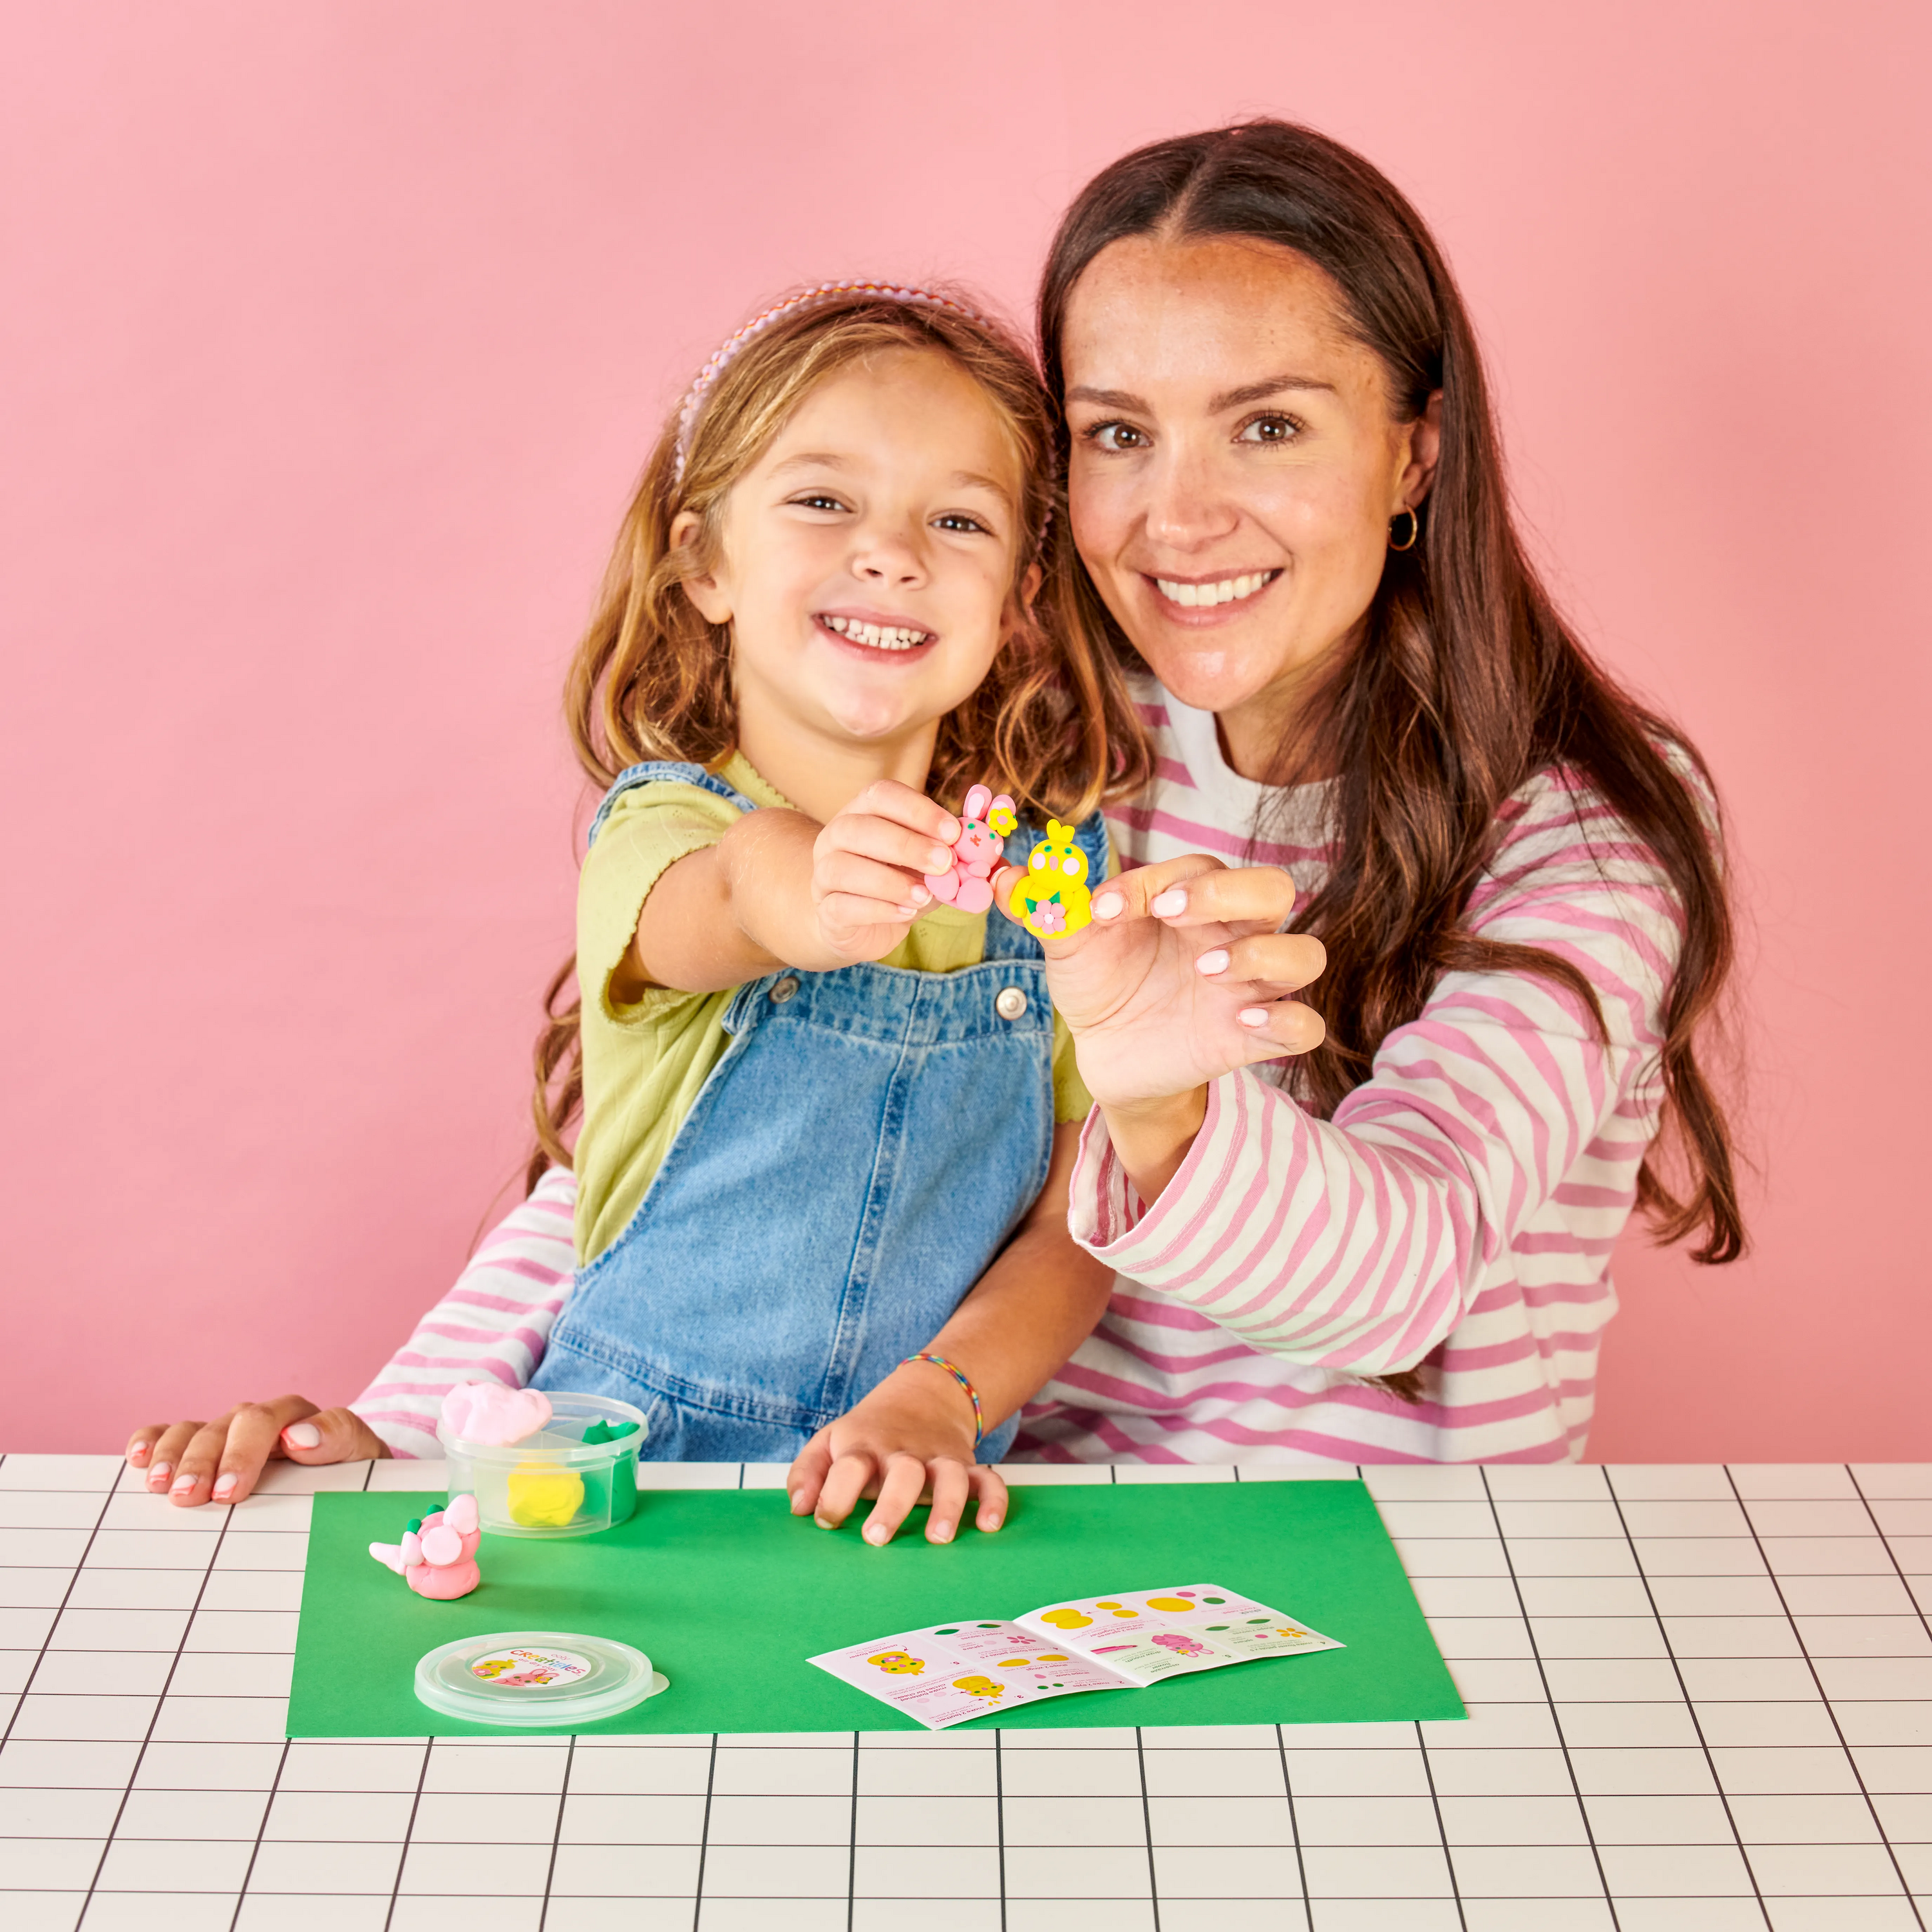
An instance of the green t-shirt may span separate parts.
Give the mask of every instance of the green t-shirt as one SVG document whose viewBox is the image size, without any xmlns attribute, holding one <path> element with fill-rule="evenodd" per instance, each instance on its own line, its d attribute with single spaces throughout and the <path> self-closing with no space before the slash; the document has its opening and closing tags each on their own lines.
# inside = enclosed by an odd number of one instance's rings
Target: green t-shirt
<svg viewBox="0 0 1932 1932">
<path fill-rule="evenodd" d="M 580 1264 L 594 1259 L 616 1239 L 634 1216 L 705 1081 L 728 1045 L 723 1022 L 736 989 L 701 994 L 651 988 L 636 1003 L 614 1006 L 608 995 L 610 978 L 631 946 L 645 901 L 659 878 L 676 861 L 720 841 L 740 813 L 728 802 L 696 785 L 667 782 L 643 784 L 622 795 L 613 808 L 583 866 L 578 907 L 578 969 L 583 993 L 584 1119 L 573 1162 L 578 1180 L 574 1236 Z M 945 974 L 981 963 L 988 915 L 934 904 L 880 964 L 914 970 Z M 1056 1120 L 1084 1120 L 1092 1104 L 1076 1068 L 1070 1034 L 1056 1015 L 1053 1064 Z M 734 754 L 718 768 L 718 777 L 762 807 L 790 808 L 740 754 Z"/>
</svg>

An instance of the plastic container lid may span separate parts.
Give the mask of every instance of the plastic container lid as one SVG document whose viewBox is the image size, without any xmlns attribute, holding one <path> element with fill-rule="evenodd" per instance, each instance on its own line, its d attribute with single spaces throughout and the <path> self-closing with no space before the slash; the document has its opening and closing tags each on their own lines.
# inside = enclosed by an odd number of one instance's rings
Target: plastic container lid
<svg viewBox="0 0 1932 1932">
<path fill-rule="evenodd" d="M 668 1688 L 668 1680 L 641 1652 L 616 1640 L 578 1633 L 520 1630 L 469 1636 L 439 1647 L 424 1655 L 416 1666 L 415 1689 L 420 1702 L 446 1715 L 484 1724 L 569 1728 L 617 1714 Z"/>
</svg>

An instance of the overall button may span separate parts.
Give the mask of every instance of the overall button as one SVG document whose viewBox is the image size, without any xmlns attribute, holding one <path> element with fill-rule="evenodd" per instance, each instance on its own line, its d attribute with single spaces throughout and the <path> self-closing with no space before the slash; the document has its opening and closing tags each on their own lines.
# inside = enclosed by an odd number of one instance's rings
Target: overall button
<svg viewBox="0 0 1932 1932">
<path fill-rule="evenodd" d="M 1002 1018 L 1010 1022 L 1016 1021 L 1025 1013 L 1028 1007 L 1028 997 L 1022 989 L 1016 986 L 1009 986 L 1001 990 L 997 996 L 994 1003 L 995 1010 Z"/>
<path fill-rule="evenodd" d="M 800 982 L 796 977 L 788 976 L 777 981 L 770 989 L 769 998 L 772 1004 L 782 1004 L 793 998 L 799 990 Z"/>
</svg>

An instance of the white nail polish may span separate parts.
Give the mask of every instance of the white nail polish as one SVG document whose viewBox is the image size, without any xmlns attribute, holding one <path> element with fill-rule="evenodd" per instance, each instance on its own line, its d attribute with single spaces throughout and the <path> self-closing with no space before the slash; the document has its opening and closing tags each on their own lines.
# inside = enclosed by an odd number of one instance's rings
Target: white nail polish
<svg viewBox="0 0 1932 1932">
<path fill-rule="evenodd" d="M 1155 916 L 1166 917 L 1177 915 L 1186 910 L 1187 902 L 1186 893 L 1180 887 L 1173 887 L 1159 896 L 1150 903 L 1150 910 Z"/>
<path fill-rule="evenodd" d="M 1225 972 L 1230 962 L 1230 955 L 1226 950 L 1217 949 L 1198 956 L 1196 962 L 1196 970 L 1204 976 L 1214 976 Z"/>
<path fill-rule="evenodd" d="M 1090 910 L 1094 917 L 1104 920 L 1117 917 L 1123 909 L 1124 902 L 1118 894 L 1108 893 L 1091 901 Z"/>
<path fill-rule="evenodd" d="M 1242 1010 L 1238 1016 L 1240 1024 L 1250 1028 L 1260 1028 L 1266 1026 L 1269 1018 L 1268 1010 L 1261 1007 L 1252 1007 Z"/>
<path fill-rule="evenodd" d="M 322 1439 L 320 1432 L 314 1424 L 306 1422 L 298 1422 L 288 1426 L 284 1431 L 284 1439 L 292 1447 L 308 1450 L 320 1448 Z"/>
<path fill-rule="evenodd" d="M 212 1495 L 217 1499 L 224 1499 L 232 1494 L 236 1485 L 236 1477 L 232 1474 L 225 1474 L 218 1478 L 213 1486 Z"/>
</svg>

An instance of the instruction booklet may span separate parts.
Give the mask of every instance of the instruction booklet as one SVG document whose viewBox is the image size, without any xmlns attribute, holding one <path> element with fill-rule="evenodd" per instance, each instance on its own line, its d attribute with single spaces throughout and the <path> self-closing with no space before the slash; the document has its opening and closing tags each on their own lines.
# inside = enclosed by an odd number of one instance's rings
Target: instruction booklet
<svg viewBox="0 0 1932 1932">
<path fill-rule="evenodd" d="M 810 1662 L 936 1731 L 984 1714 L 1084 1691 L 1148 1688 L 1166 1678 L 1272 1657 L 1346 1646 L 1236 1592 L 1216 1584 L 1198 1584 L 1062 1603 L 1006 1621 L 952 1622 L 842 1648 L 809 1658 Z"/>
</svg>

